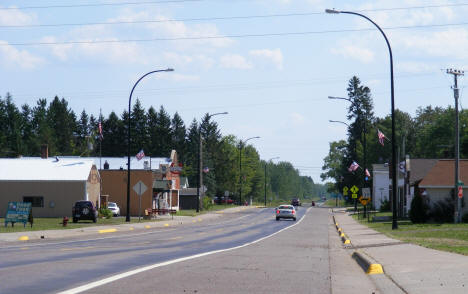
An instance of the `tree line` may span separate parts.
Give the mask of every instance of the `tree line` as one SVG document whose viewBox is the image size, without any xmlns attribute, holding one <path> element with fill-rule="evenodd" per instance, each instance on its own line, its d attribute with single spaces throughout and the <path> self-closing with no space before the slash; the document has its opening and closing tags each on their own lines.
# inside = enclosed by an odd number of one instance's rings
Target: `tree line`
<svg viewBox="0 0 468 294">
<path fill-rule="evenodd" d="M 363 168 L 365 162 L 367 168 L 372 174 L 372 164 L 381 163 L 391 163 L 391 114 L 381 118 L 374 115 L 371 91 L 368 87 L 362 85 L 358 77 L 354 76 L 349 80 L 347 89 L 350 102 L 347 118 L 349 125 L 346 139 L 330 142 L 329 153 L 324 159 L 323 172 L 320 177 L 324 180 L 333 180 L 328 185 L 329 191 L 339 192 L 345 186 L 356 184 L 362 186 L 366 181 L 368 186 L 372 186 L 372 177 L 365 181 L 365 170 L 360 168 L 352 173 L 348 169 L 354 160 Z M 419 107 L 416 111 L 414 116 L 406 112 L 395 109 L 395 134 L 397 151 L 399 155 L 398 162 L 404 160 L 406 153 L 412 158 L 429 158 L 433 159 L 454 158 L 455 122 L 455 111 L 453 107 L 434 107 L 430 105 L 425 107 Z M 468 111 L 462 109 L 459 114 L 460 128 L 460 158 L 468 158 Z M 380 131 L 387 137 L 381 145 L 378 139 L 378 131 Z M 366 145 L 366 156 L 364 156 L 364 141 Z"/>
<path fill-rule="evenodd" d="M 116 157 L 127 156 L 127 139 L 128 129 L 127 122 L 130 115 L 131 140 L 130 144 L 131 156 L 143 149 L 146 156 L 159 157 L 168 157 L 172 149 L 177 151 L 179 160 L 184 166 L 182 175 L 187 176 L 191 187 L 196 187 L 197 179 L 199 139 L 201 134 L 203 149 L 203 168 L 207 167 L 204 179 L 208 196 L 223 196 L 227 190 L 235 199 L 242 184 L 242 196 L 251 197 L 257 201 L 263 201 L 265 178 L 267 183 L 267 199 L 289 199 L 293 197 L 312 197 L 317 195 L 316 186 L 311 177 L 301 176 L 291 163 L 283 161 L 277 163 L 262 161 L 258 152 L 252 145 L 241 146 L 242 142 L 233 135 L 222 136 L 217 123 L 210 120 L 209 114 L 205 114 L 200 123 L 194 118 L 188 127 L 177 112 L 171 116 L 161 105 L 158 111 L 152 105 L 147 111 L 142 107 L 141 102 L 137 99 L 130 114 L 125 109 L 120 116 L 113 111 L 107 116 L 88 114 L 85 109 L 78 115 L 68 106 L 68 102 L 63 98 L 55 97 L 48 103 L 46 99 L 39 99 L 33 107 L 25 104 L 18 108 L 15 104 L 12 96 L 8 92 L 4 98 L 0 97 L 0 157 L 40 156 L 40 146 L 47 143 L 50 156 L 99 156 L 101 151 L 103 156 Z M 242 176 L 239 169 L 239 152 L 242 146 Z M 99 131 L 99 122 L 102 127 L 102 137 Z"/>
</svg>

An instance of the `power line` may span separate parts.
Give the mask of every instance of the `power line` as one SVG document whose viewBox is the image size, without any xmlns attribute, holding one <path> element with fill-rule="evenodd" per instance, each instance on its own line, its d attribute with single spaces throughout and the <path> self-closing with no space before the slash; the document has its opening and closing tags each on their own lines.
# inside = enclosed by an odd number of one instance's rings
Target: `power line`
<svg viewBox="0 0 468 294">
<path fill-rule="evenodd" d="M 0 28 L 25 28 L 48 27 L 73 26 L 105 25 L 136 24 L 156 23 L 175 22 L 213 21 L 220 20 L 241 20 L 245 19 L 268 18 L 283 17 L 306 16 L 326 14 L 323 12 L 308 12 L 304 13 L 271 14 L 259 15 L 235 16 L 208 17 L 194 18 L 169 19 L 163 20 L 122 21 L 106 22 L 71 23 L 51 24 L 37 24 L 15 25 L 2 25 Z M 359 12 L 367 12 L 390 11 L 429 8 L 437 8 L 455 6 L 468 6 L 468 3 L 460 3 L 462 4 L 444 5 L 420 6 L 407 7 L 387 8 L 376 9 L 356 10 Z M 129 4 L 133 4 L 164 3 L 169 2 L 187 2 L 204 1 L 202 0 L 173 0 L 175 1 L 155 2 L 133 2 Z M 107 5 L 129 5 L 124 3 L 110 3 Z M 87 4 L 84 6 L 100 6 L 100 4 Z M 0 8 L 0 10 L 9 9 L 16 9 L 14 8 Z M 74 7 L 74 5 L 63 6 L 66 7 Z M 48 7 L 44 6 L 44 8 L 51 8 L 52 6 Z"/>
<path fill-rule="evenodd" d="M 51 5 L 43 6 L 34 6 L 12 7 L 8 7 L 0 8 L 0 10 L 15 10 L 38 9 L 62 8 L 70 8 L 91 7 L 114 6 L 142 5 L 151 4 L 161 4 L 172 3 L 195 2 L 200 2 L 205 0 L 165 0 L 161 1 L 150 1 L 130 2 L 108 3 L 99 3 L 77 4 Z"/>
<path fill-rule="evenodd" d="M 310 35 L 315 34 L 338 33 L 354 32 L 375 31 L 375 28 L 369 28 L 365 29 L 355 29 L 335 30 L 315 31 L 295 32 L 273 33 L 249 34 L 237 34 L 221 36 L 212 36 L 190 37 L 159 38 L 145 39 L 133 39 L 111 40 L 78 41 L 66 41 L 44 42 L 28 42 L 6 43 L 0 43 L 0 46 L 6 46 L 10 45 L 15 46 L 24 46 L 47 45 L 56 45 L 91 44 L 101 44 L 124 43 L 130 43 L 134 42 L 138 43 L 145 42 L 170 41 L 195 40 L 210 40 L 215 39 L 238 38 L 268 37 L 287 36 Z M 382 28 L 388 30 L 403 29 L 438 27 L 456 26 L 463 25 L 468 25 L 468 22 L 464 22 L 460 23 L 443 24 L 425 25 L 404 26 L 388 27 Z"/>
<path fill-rule="evenodd" d="M 0 8 L 0 10 L 17 10 L 38 9 L 65 8 L 95 7 L 125 6 L 134 5 L 162 4 L 169 3 L 197 2 L 202 2 L 206 0 L 161 0 L 159 1 L 145 1 L 123 2 L 114 3 L 110 2 L 104 3 L 97 3 L 75 4 L 46 5 L 42 6 L 31 6 L 9 7 Z M 400 7 L 381 8 L 369 9 L 356 10 L 356 12 L 363 12 L 386 11 L 404 10 L 413 9 L 425 9 L 432 8 L 455 7 L 468 6 L 468 3 L 449 3 L 447 4 L 425 5 L 416 6 Z"/>
</svg>

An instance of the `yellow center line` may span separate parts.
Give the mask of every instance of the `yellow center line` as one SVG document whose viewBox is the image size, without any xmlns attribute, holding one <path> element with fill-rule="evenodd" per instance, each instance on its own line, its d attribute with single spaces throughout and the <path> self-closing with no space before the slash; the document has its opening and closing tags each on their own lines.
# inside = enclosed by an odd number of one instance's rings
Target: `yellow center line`
<svg viewBox="0 0 468 294">
<path fill-rule="evenodd" d="M 181 236 L 178 236 L 176 237 L 170 238 L 170 240 L 176 240 L 184 238 Z"/>
</svg>

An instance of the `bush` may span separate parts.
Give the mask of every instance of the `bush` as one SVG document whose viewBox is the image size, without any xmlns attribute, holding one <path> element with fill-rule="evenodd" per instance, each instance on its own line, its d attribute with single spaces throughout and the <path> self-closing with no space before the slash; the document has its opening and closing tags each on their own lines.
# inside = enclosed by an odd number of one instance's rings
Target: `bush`
<svg viewBox="0 0 468 294">
<path fill-rule="evenodd" d="M 202 201 L 203 205 L 203 209 L 206 210 L 210 209 L 213 205 L 213 204 L 210 197 L 205 196 Z"/>
<path fill-rule="evenodd" d="M 106 208 L 101 208 L 99 211 L 99 216 L 100 218 L 102 217 L 106 217 L 104 218 L 108 219 L 112 218 L 113 214 L 114 213 L 110 210 Z"/>
<path fill-rule="evenodd" d="M 468 223 L 468 213 L 465 213 L 462 217 L 462 222 L 464 223 Z"/>
<path fill-rule="evenodd" d="M 454 208 L 454 201 L 449 197 L 448 197 L 443 200 L 440 200 L 436 202 L 430 212 L 430 217 L 436 222 L 442 223 L 447 222 L 453 222 L 455 209 Z"/>
<path fill-rule="evenodd" d="M 381 201 L 380 212 L 386 212 L 391 210 L 390 206 L 390 202 L 386 199 L 383 201 Z"/>
<path fill-rule="evenodd" d="M 410 212 L 409 211 L 410 220 L 414 223 L 424 223 L 427 221 L 428 217 L 428 212 L 429 208 L 426 202 L 423 198 L 418 191 L 416 195 L 414 197 L 411 203 Z"/>
</svg>

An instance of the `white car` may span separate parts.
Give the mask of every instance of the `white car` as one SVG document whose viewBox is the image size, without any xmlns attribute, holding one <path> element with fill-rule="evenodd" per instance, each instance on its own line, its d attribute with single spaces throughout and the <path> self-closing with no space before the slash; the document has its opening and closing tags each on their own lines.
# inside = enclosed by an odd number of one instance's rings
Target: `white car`
<svg viewBox="0 0 468 294">
<path fill-rule="evenodd" d="M 279 221 L 281 217 L 282 218 L 290 218 L 296 221 L 296 210 L 294 206 L 292 205 L 280 205 L 280 206 L 276 208 L 276 220 Z"/>
<path fill-rule="evenodd" d="M 120 214 L 120 209 L 116 203 L 114 202 L 108 202 L 108 204 L 107 208 L 112 211 L 114 217 L 115 216 L 119 216 Z"/>
</svg>

